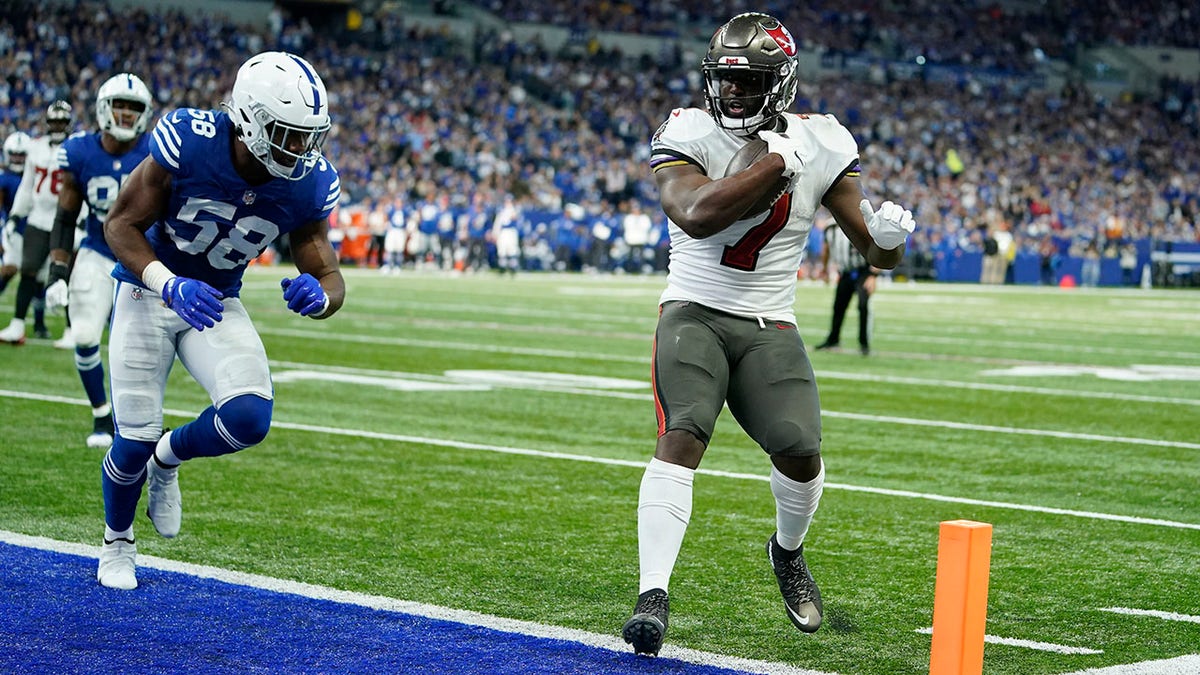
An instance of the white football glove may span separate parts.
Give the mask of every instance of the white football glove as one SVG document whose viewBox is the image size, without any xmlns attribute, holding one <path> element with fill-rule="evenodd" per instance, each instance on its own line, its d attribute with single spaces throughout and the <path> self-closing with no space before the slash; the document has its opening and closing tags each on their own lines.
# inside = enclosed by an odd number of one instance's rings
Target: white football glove
<svg viewBox="0 0 1200 675">
<path fill-rule="evenodd" d="M 782 134 L 771 131 L 758 131 L 759 138 L 767 143 L 768 152 L 781 154 L 785 163 L 785 169 L 782 175 L 786 178 L 793 178 L 803 170 L 803 161 L 800 153 L 802 148 L 798 142 Z"/>
<path fill-rule="evenodd" d="M 59 279 L 45 289 L 45 304 L 47 309 L 52 311 L 69 305 L 69 294 L 68 285 L 66 281 Z"/>
<path fill-rule="evenodd" d="M 869 233 L 879 248 L 885 250 L 892 250 L 904 244 L 909 234 L 913 232 L 915 225 L 911 212 L 900 205 L 886 200 L 877 211 L 873 212 L 869 199 L 863 199 L 860 203 L 860 210 L 865 220 Z"/>
</svg>

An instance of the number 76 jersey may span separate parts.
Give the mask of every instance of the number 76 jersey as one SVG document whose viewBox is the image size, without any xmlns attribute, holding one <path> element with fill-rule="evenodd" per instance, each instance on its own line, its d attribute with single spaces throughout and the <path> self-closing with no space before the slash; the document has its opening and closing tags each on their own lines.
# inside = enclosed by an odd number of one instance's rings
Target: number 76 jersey
<svg viewBox="0 0 1200 675">
<path fill-rule="evenodd" d="M 858 176 L 858 147 L 852 135 L 831 115 L 800 115 L 785 113 L 786 134 L 801 144 L 804 167 L 789 192 L 784 194 L 770 211 L 746 217 L 718 233 L 703 239 L 692 238 L 671 221 L 668 228 L 671 242 L 668 284 L 659 302 L 674 300 L 691 301 L 738 316 L 793 322 L 796 279 L 816 213 L 826 192 L 844 176 Z M 703 109 L 676 109 L 653 136 L 650 165 L 653 171 L 690 163 L 714 181 L 723 177 L 730 160 L 747 141 L 724 130 Z"/>
<path fill-rule="evenodd" d="M 326 220 L 340 198 L 340 185 L 337 171 L 325 158 L 318 159 L 315 168 L 300 181 L 274 178 L 262 184 L 250 185 L 236 172 L 231 155 L 237 132 L 226 112 L 183 108 L 163 116 L 153 130 L 150 156 L 172 176 L 171 196 L 165 214 L 145 232 L 157 257 L 176 275 L 202 280 L 228 297 L 238 296 L 246 266 L 280 236 L 316 220 Z M 119 279 L 141 285 L 141 280 L 119 264 L 113 275 Z"/>
</svg>

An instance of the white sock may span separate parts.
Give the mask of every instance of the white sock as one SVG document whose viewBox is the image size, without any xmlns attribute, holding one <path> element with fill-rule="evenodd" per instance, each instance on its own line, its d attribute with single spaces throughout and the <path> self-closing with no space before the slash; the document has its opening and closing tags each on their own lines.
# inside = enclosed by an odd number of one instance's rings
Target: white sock
<svg viewBox="0 0 1200 675">
<path fill-rule="evenodd" d="M 818 507 L 823 490 L 825 472 L 823 462 L 818 474 L 812 481 L 800 482 L 789 479 L 773 467 L 770 477 L 771 489 L 776 501 L 777 517 L 777 529 L 776 538 L 781 548 L 791 551 L 798 549 L 802 544 Z"/>
<path fill-rule="evenodd" d="M 638 513 L 638 532 L 640 569 L 639 594 L 655 588 L 668 589 L 670 576 L 674 567 L 691 514 L 694 470 L 653 458 L 647 467 L 640 486 Z"/>
<path fill-rule="evenodd" d="M 131 542 L 134 541 L 134 535 L 132 526 L 122 531 L 116 531 L 106 525 L 104 538 L 106 542 L 114 542 L 119 539 L 124 539 Z"/>
<path fill-rule="evenodd" d="M 176 456 L 172 448 L 169 440 L 173 431 L 169 431 L 160 438 L 156 445 L 154 456 L 160 467 L 172 468 L 176 468 L 181 464 L 181 460 Z"/>
<path fill-rule="evenodd" d="M 108 402 L 98 407 L 92 409 L 92 413 L 94 418 L 101 418 L 106 416 L 111 413 L 111 406 Z"/>
</svg>

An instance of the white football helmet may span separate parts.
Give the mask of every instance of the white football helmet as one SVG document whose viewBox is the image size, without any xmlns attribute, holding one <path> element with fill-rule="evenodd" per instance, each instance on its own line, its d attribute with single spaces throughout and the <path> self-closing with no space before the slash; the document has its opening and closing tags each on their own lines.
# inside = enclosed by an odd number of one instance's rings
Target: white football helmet
<svg viewBox="0 0 1200 675">
<path fill-rule="evenodd" d="M 272 175 L 297 181 L 306 176 L 321 158 L 321 147 L 331 125 L 328 113 L 328 99 L 324 84 L 311 65 L 300 57 L 284 52 L 264 52 L 251 58 L 241 66 L 236 77 L 230 102 L 225 105 L 243 143 L 264 165 Z"/>
<path fill-rule="evenodd" d="M 8 135 L 3 144 L 3 157 L 5 166 L 11 171 L 18 174 L 23 173 L 26 158 L 31 141 L 31 137 L 23 132 L 18 131 Z"/>
<path fill-rule="evenodd" d="M 98 91 L 96 103 L 96 117 L 101 131 L 107 133 L 120 142 L 131 141 L 145 132 L 152 114 L 152 96 L 149 89 L 139 77 L 130 73 L 122 73 L 110 78 L 102 84 Z M 142 109 L 135 122 L 130 126 L 123 126 L 114 118 L 112 102 L 116 100 L 127 101 L 143 105 Z"/>
</svg>

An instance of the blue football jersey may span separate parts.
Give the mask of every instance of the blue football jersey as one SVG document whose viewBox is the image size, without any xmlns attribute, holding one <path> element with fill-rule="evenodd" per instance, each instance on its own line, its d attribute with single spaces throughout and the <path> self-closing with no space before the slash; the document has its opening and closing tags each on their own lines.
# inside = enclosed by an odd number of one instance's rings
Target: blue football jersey
<svg viewBox="0 0 1200 675">
<path fill-rule="evenodd" d="M 231 149 L 237 132 L 225 111 L 182 108 L 163 116 L 153 130 L 150 152 L 153 159 L 172 175 L 172 189 L 165 215 L 145 232 L 158 259 L 176 275 L 202 280 L 228 297 L 238 296 L 246 266 L 280 236 L 314 221 L 327 219 L 339 200 L 340 192 L 338 173 L 331 163 L 321 157 L 312 171 L 299 181 L 276 178 L 255 186 L 244 181 L 234 168 Z M 112 276 L 141 286 L 141 280 L 119 264 Z"/>
<path fill-rule="evenodd" d="M 16 194 L 22 179 L 22 175 L 11 171 L 6 168 L 0 170 L 0 189 L 3 193 L 2 203 L 0 203 L 0 224 L 6 219 L 11 211 Z"/>
<path fill-rule="evenodd" d="M 103 223 L 121 188 L 132 171 L 149 153 L 150 142 L 148 135 L 143 134 L 129 151 L 119 156 L 108 153 L 101 145 L 101 132 L 72 134 L 57 150 L 57 159 L 59 167 L 71 173 L 89 208 L 86 224 L 86 235 L 80 247 L 93 249 L 111 259 L 116 259 L 104 238 Z"/>
</svg>

